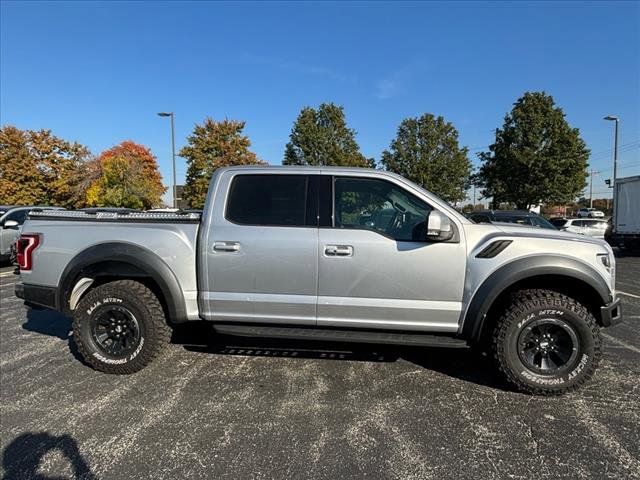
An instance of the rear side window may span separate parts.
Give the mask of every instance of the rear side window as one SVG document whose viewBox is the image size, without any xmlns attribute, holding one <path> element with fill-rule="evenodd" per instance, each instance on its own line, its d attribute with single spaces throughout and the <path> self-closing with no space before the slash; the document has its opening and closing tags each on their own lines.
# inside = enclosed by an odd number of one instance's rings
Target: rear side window
<svg viewBox="0 0 640 480">
<path fill-rule="evenodd" d="M 555 218 L 557 219 L 552 219 L 550 220 L 551 224 L 552 224 L 557 227 L 562 227 L 569 223 L 566 219 L 561 219 Z"/>
<path fill-rule="evenodd" d="M 305 226 L 307 209 L 306 202 L 308 177 L 304 175 L 238 175 L 233 178 L 227 202 L 226 217 L 231 222 L 246 225 L 275 226 Z"/>
</svg>

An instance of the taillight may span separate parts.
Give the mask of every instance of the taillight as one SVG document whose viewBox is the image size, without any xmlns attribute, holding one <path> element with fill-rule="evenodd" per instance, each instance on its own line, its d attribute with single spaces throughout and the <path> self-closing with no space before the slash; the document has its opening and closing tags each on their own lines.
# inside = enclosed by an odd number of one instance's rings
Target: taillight
<svg viewBox="0 0 640 480">
<path fill-rule="evenodd" d="M 22 234 L 17 242 L 17 261 L 20 271 L 26 271 L 31 270 L 33 264 L 32 259 L 32 255 L 34 251 L 40 243 L 40 237 L 36 234 Z"/>
</svg>

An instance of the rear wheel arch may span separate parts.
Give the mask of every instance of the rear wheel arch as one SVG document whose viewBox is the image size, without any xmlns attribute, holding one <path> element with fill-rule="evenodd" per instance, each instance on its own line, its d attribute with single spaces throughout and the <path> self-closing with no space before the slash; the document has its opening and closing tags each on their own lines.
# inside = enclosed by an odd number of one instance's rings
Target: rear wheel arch
<svg viewBox="0 0 640 480">
<path fill-rule="evenodd" d="M 537 288 L 556 291 L 575 299 L 586 306 L 600 324 L 601 322 L 600 308 L 612 300 L 608 286 L 602 277 L 591 267 L 569 257 L 544 256 L 540 257 L 531 257 L 514 261 L 493 272 L 478 288 L 470 302 L 463 321 L 461 336 L 471 343 L 479 343 L 484 339 L 487 332 L 491 330 L 493 323 L 514 292 L 521 290 Z"/>
<path fill-rule="evenodd" d="M 172 322 L 180 322 L 186 320 L 186 315 L 184 298 L 178 281 L 171 269 L 154 253 L 140 246 L 122 242 L 113 242 L 94 245 L 84 250 L 75 256 L 67 265 L 61 276 L 58 291 L 58 305 L 67 314 L 71 313 L 69 301 L 74 288 L 79 281 L 84 278 L 90 278 L 94 280 L 90 287 L 83 292 L 82 297 L 98 286 L 108 282 L 120 279 L 134 279 L 144 284 L 155 293 L 162 304 L 168 320 Z M 76 302 L 81 300 L 77 297 Z"/>
</svg>

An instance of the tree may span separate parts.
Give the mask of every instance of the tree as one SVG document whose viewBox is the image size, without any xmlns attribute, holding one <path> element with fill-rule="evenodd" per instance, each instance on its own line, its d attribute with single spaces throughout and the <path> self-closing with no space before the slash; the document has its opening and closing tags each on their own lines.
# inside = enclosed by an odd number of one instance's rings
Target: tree
<svg viewBox="0 0 640 480">
<path fill-rule="evenodd" d="M 322 103 L 317 110 L 308 106 L 302 109 L 293 126 L 290 136 L 290 141 L 286 144 L 283 165 L 331 165 L 365 167 L 375 167 L 375 160 L 365 158 L 360 152 L 359 147 L 355 139 L 356 131 L 347 127 L 343 107 L 330 103 Z"/>
<path fill-rule="evenodd" d="M 148 148 L 131 141 L 125 141 L 101 153 L 94 163 L 87 166 L 86 175 L 92 179 L 86 193 L 86 203 L 90 206 L 101 206 L 124 207 L 140 209 L 147 209 L 159 206 L 162 202 L 162 196 L 167 189 L 163 185 L 156 158 Z"/>
<path fill-rule="evenodd" d="M 505 116 L 503 129 L 496 129 L 496 137 L 488 152 L 478 154 L 483 163 L 475 179 L 477 185 L 483 188 L 482 194 L 485 198 L 493 197 L 495 203 L 500 201 L 514 202 L 519 209 L 526 209 L 539 202 L 556 204 L 572 202 L 586 186 L 589 151 L 580 136 L 577 128 L 570 127 L 561 108 L 557 107 L 552 97 L 542 92 L 528 92 L 515 103 L 511 112 Z"/>
<path fill-rule="evenodd" d="M 461 148 L 458 143 L 458 133 L 455 127 L 440 116 L 436 117 L 431 114 L 424 114 L 417 118 L 408 118 L 402 121 L 398 128 L 396 138 L 391 142 L 390 150 L 385 150 L 382 154 L 381 162 L 385 169 L 399 174 L 409 179 L 451 203 L 461 201 L 465 199 L 471 172 L 471 164 L 467 156 L 469 150 L 465 147 Z"/>
<path fill-rule="evenodd" d="M 27 205 L 43 204 L 67 207 L 74 207 L 82 204 L 84 195 L 80 187 L 82 177 L 81 173 L 90 154 L 86 147 L 76 142 L 69 142 L 53 135 L 50 130 L 21 130 L 11 126 L 5 126 L 0 131 L 0 203 Z"/>
<path fill-rule="evenodd" d="M 255 153 L 249 150 L 251 143 L 248 137 L 242 134 L 246 122 L 225 119 L 221 121 L 216 121 L 207 117 L 202 125 L 196 124 L 192 133 L 187 139 L 188 145 L 182 148 L 179 154 L 186 159 L 188 167 L 183 196 L 192 208 L 203 208 L 210 180 L 216 169 L 227 166 L 238 165 L 252 165 L 265 163 L 258 159 Z"/>
</svg>

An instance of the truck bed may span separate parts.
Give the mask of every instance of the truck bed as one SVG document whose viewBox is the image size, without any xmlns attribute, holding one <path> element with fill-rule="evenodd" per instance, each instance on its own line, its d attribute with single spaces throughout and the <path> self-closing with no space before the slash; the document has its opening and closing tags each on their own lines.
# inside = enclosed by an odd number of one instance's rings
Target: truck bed
<svg viewBox="0 0 640 480">
<path fill-rule="evenodd" d="M 157 258 L 158 267 L 168 272 L 180 287 L 187 319 L 198 319 L 196 263 L 196 246 L 200 220 L 200 213 L 126 212 L 43 211 L 30 214 L 22 229 L 23 233 L 38 233 L 41 237 L 41 244 L 34 253 L 34 262 L 38 267 L 31 271 L 21 271 L 24 283 L 46 287 L 59 287 L 66 268 L 77 263 L 90 251 L 93 256 L 109 251 L 109 255 L 140 256 L 147 254 L 151 258 Z"/>
</svg>

